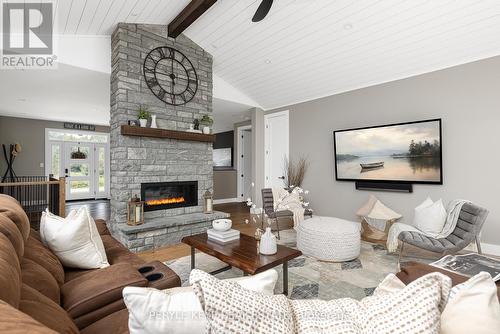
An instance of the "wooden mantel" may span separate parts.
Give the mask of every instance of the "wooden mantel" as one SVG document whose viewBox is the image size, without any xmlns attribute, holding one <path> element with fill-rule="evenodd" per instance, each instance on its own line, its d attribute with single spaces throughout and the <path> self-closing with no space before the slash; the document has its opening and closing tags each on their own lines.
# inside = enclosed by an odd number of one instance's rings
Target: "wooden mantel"
<svg viewBox="0 0 500 334">
<path fill-rule="evenodd" d="M 136 126 L 122 125 L 121 128 L 121 134 L 125 136 L 130 136 L 147 137 L 158 138 L 173 139 L 189 141 L 210 142 L 215 142 L 215 135 L 211 134 L 205 134 L 182 131 L 168 130 L 164 129 L 152 128 L 140 127 Z"/>
</svg>

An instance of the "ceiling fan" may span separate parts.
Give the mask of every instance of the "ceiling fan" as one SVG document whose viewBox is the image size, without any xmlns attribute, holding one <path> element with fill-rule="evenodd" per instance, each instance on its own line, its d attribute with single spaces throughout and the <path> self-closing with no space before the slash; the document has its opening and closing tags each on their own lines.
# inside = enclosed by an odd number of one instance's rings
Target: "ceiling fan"
<svg viewBox="0 0 500 334">
<path fill-rule="evenodd" d="M 273 0 L 262 0 L 262 1 L 252 19 L 252 22 L 258 22 L 262 20 L 266 17 L 270 10 L 272 6 L 273 2 Z"/>
</svg>

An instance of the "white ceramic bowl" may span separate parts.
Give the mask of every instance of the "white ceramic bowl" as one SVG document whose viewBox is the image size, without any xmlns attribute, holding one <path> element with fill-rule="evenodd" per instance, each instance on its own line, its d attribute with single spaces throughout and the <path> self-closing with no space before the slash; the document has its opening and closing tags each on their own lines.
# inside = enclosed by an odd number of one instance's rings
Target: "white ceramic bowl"
<svg viewBox="0 0 500 334">
<path fill-rule="evenodd" d="M 220 231 L 226 231 L 230 229 L 232 225 L 232 223 L 231 219 L 217 219 L 213 221 L 212 225 L 215 230 Z"/>
</svg>

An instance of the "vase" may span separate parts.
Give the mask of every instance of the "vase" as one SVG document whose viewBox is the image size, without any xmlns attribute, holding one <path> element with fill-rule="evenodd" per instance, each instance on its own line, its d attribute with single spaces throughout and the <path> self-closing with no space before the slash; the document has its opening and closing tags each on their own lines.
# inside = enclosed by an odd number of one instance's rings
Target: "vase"
<svg viewBox="0 0 500 334">
<path fill-rule="evenodd" d="M 147 119 L 139 119 L 140 126 L 142 127 L 146 127 L 147 125 Z"/>
<path fill-rule="evenodd" d="M 150 128 L 157 128 L 156 117 L 156 115 L 151 115 L 151 124 Z"/>
<path fill-rule="evenodd" d="M 203 132 L 203 134 L 210 134 L 210 127 L 206 126 L 204 126 L 202 130 Z"/>
<path fill-rule="evenodd" d="M 272 255 L 277 253 L 277 245 L 276 238 L 272 232 L 270 227 L 267 227 L 265 233 L 261 235 L 259 250 L 261 254 L 266 255 Z"/>
</svg>

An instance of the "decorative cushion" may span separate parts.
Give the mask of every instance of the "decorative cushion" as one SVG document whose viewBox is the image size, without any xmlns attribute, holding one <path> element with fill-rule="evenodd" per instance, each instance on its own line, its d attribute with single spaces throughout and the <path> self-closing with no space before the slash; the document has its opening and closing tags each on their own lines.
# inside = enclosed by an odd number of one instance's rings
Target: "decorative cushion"
<svg viewBox="0 0 500 334">
<path fill-rule="evenodd" d="M 371 296 L 359 301 L 348 298 L 344 298 L 330 301 L 312 300 L 291 300 L 290 303 L 293 310 L 295 322 L 295 329 L 297 333 L 329 333 L 333 334 L 350 333 L 366 334 L 371 333 L 433 333 L 438 334 L 440 330 L 440 313 L 444 306 L 451 287 L 451 279 L 439 273 L 431 273 L 413 282 L 398 292 Z"/>
<path fill-rule="evenodd" d="M 147 288 L 128 287 L 123 290 L 123 297 L 129 311 L 129 329 L 131 334 L 138 333 L 153 333 L 190 334 L 203 333 L 207 326 L 207 322 L 199 301 L 191 286 L 168 289 L 163 291 Z M 275 285 L 278 278 L 278 273 L 274 270 L 270 270 L 253 276 L 227 280 L 235 282 L 246 289 L 262 293 L 266 295 L 273 295 Z M 176 315 L 175 317 L 167 316 L 169 315 Z"/>
<path fill-rule="evenodd" d="M 43 267 L 35 262 L 29 259 L 23 259 L 21 264 L 22 272 L 22 282 L 27 285 L 38 291 L 59 305 L 60 303 L 60 288 L 57 282 L 53 276 Z"/>
<path fill-rule="evenodd" d="M 31 333 L 44 334 L 56 334 L 58 333 L 48 328 L 37 321 L 28 315 L 24 313 L 4 302 L 0 300 L 0 333 L 21 334 Z"/>
<path fill-rule="evenodd" d="M 360 217 L 364 217 L 368 216 L 371 211 L 372 211 L 373 207 L 378 200 L 374 195 L 370 195 L 367 202 L 356 212 L 356 215 Z"/>
<path fill-rule="evenodd" d="M 59 305 L 36 290 L 24 284 L 23 283 L 21 300 L 19 309 L 44 325 L 53 330 L 59 333 L 80 333 L 70 317 L 68 315 Z"/>
<path fill-rule="evenodd" d="M 377 200 L 368 216 L 368 217 L 373 219 L 390 220 L 399 219 L 403 216 L 402 215 L 394 211 L 386 206 L 379 200 Z"/>
<path fill-rule="evenodd" d="M 60 287 L 64 282 L 65 276 L 64 269 L 61 263 L 55 254 L 51 250 L 46 247 L 34 236 L 31 233 L 25 245 L 25 251 L 24 258 L 29 259 L 35 262 L 44 268 L 54 277 Z"/>
<path fill-rule="evenodd" d="M 245 289 L 235 282 L 222 281 L 202 271 L 194 269 L 190 275 L 190 283 L 199 300 L 208 322 L 211 334 L 224 333 L 252 333 L 281 334 L 294 332 L 293 316 L 287 298 L 283 295 L 270 296 Z"/>
<path fill-rule="evenodd" d="M 43 241 L 56 255 L 64 266 L 83 269 L 93 269 L 104 268 L 109 266 L 101 237 L 100 237 L 95 223 L 85 206 L 77 210 L 73 210 L 64 218 L 54 215 L 47 211 L 43 213 L 40 225 L 40 233 Z"/>
<path fill-rule="evenodd" d="M 9 195 L 0 194 L 0 213 L 4 213 L 8 217 L 14 222 L 20 231 L 23 236 L 25 242 L 28 238 L 30 230 L 30 225 L 29 220 L 25 212 L 22 208 L 18 201 L 12 197 L 8 196 Z"/>
<path fill-rule="evenodd" d="M 497 288 L 490 275 L 485 272 L 481 272 L 467 281 L 452 288 L 448 302 L 441 316 L 441 334 L 467 334 L 471 333 L 478 334 L 489 334 L 500 333 L 500 306 L 497 294 Z"/>
<path fill-rule="evenodd" d="M 415 212 L 413 225 L 421 231 L 425 233 L 434 234 L 439 234 L 442 230 L 447 218 L 447 213 L 441 199 L 433 203 L 429 197 L 424 202 L 415 208 Z"/>
</svg>

